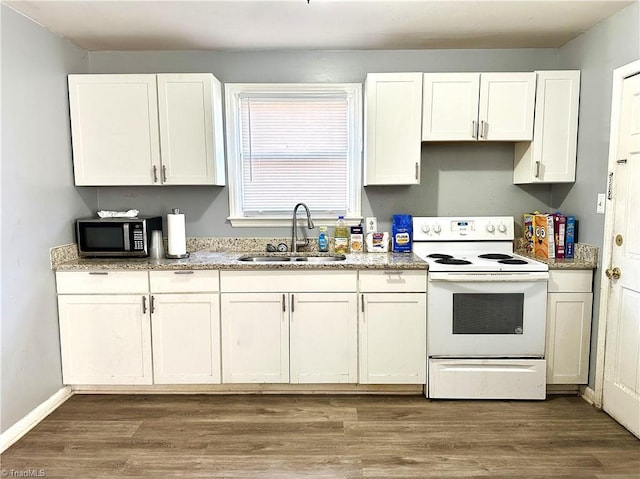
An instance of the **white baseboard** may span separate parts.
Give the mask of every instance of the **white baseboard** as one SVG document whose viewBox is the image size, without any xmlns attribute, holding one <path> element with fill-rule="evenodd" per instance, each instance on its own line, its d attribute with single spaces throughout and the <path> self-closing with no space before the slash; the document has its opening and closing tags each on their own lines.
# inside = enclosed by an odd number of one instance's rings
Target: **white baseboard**
<svg viewBox="0 0 640 479">
<path fill-rule="evenodd" d="M 68 386 L 64 386 L 46 400 L 31 411 L 25 416 L 1 434 L 0 435 L 0 453 L 2 453 L 17 441 L 34 427 L 47 416 L 73 395 L 72 389 Z"/>
<path fill-rule="evenodd" d="M 593 406 L 600 408 L 602 408 L 601 407 L 596 400 L 596 397 L 595 390 L 587 386 L 583 387 L 585 388 L 581 388 L 582 398 L 587 402 Z"/>
</svg>

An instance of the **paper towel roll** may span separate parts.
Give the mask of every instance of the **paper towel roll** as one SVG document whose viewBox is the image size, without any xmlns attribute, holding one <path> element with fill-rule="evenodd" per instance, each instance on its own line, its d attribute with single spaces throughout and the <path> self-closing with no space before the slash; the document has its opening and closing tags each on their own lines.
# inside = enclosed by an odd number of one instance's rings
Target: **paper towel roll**
<svg viewBox="0 0 640 479">
<path fill-rule="evenodd" d="M 168 240 L 168 255 L 182 255 L 186 254 L 186 245 L 185 222 L 185 215 L 179 213 L 167 214 Z"/>
</svg>

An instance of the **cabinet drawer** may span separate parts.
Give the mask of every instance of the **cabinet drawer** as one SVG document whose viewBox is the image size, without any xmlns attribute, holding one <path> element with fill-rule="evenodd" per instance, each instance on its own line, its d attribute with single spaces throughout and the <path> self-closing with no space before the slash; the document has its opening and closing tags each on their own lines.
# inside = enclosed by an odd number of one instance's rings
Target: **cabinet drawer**
<svg viewBox="0 0 640 479">
<path fill-rule="evenodd" d="M 57 294 L 98 294 L 135 293 L 147 293 L 149 284 L 148 281 L 148 273 L 145 271 L 87 271 L 77 272 L 56 272 Z"/>
<path fill-rule="evenodd" d="M 553 270 L 549 272 L 548 293 L 558 292 L 592 292 L 592 270 Z"/>
<path fill-rule="evenodd" d="M 351 271 L 241 271 L 220 271 L 220 287 L 223 292 L 352 292 L 357 291 L 357 271 Z"/>
<path fill-rule="evenodd" d="M 217 292 L 219 289 L 219 278 L 217 270 L 181 270 L 179 271 L 153 271 L 149 272 L 150 288 L 151 293 L 182 293 L 205 292 Z"/>
<path fill-rule="evenodd" d="M 426 292 L 427 282 L 427 276 L 426 271 L 416 270 L 379 270 L 375 271 L 359 271 L 359 283 L 361 292 Z"/>
</svg>

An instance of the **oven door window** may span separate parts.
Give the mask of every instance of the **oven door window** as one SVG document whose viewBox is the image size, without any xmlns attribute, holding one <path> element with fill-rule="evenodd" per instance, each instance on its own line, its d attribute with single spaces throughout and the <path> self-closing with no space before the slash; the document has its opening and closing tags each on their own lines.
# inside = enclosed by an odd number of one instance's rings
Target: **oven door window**
<svg viewBox="0 0 640 479">
<path fill-rule="evenodd" d="M 483 293 L 474 294 L 462 293 L 453 293 L 453 334 L 477 335 L 481 334 L 504 335 L 523 334 L 524 312 L 524 293 L 509 293 L 505 294 Z"/>
</svg>

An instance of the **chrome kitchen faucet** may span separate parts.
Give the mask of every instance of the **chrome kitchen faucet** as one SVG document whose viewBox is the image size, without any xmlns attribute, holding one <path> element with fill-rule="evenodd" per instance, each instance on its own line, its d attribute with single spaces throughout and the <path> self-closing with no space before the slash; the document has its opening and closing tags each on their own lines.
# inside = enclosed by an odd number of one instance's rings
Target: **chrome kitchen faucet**
<svg viewBox="0 0 640 479">
<path fill-rule="evenodd" d="M 306 204 L 301 202 L 296 205 L 293 210 L 292 227 L 292 240 L 291 251 L 294 253 L 298 252 L 298 248 L 305 247 L 309 245 L 309 238 L 305 236 L 304 241 L 300 243 L 297 236 L 297 209 L 301 206 L 306 210 L 307 218 L 307 229 L 313 229 L 314 227 L 313 220 L 312 222 L 310 211 Z"/>
</svg>

